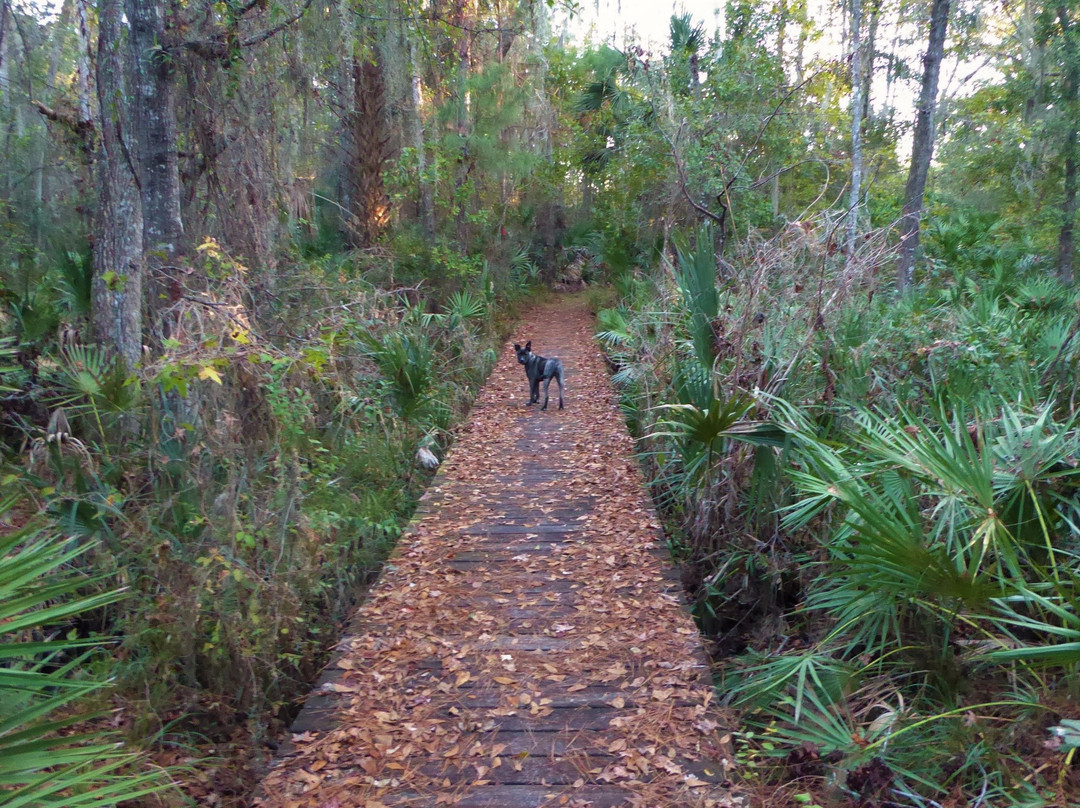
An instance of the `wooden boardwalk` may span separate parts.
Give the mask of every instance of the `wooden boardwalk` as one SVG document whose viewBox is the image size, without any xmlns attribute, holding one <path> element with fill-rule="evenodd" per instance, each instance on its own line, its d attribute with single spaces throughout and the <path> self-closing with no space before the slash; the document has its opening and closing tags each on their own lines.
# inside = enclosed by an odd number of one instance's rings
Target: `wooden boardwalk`
<svg viewBox="0 0 1080 808">
<path fill-rule="evenodd" d="M 725 783 L 729 741 L 710 702 L 713 690 L 696 629 L 682 602 L 677 577 L 666 562 L 666 550 L 592 332 L 591 320 L 581 306 L 565 299 L 533 311 L 515 332 L 516 340 L 531 339 L 538 353 L 562 358 L 567 369 L 567 409 L 525 407 L 527 382 L 508 345 L 402 541 L 293 728 L 293 734 L 263 782 L 255 804 L 264 808 L 339 808 L 458 805 L 462 808 L 558 806 L 743 806 Z"/>
</svg>

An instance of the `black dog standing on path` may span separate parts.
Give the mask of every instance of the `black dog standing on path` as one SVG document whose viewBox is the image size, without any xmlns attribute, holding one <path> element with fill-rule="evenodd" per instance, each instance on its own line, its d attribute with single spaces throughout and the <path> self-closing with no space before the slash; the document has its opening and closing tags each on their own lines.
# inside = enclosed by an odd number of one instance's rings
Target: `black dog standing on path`
<svg viewBox="0 0 1080 808">
<path fill-rule="evenodd" d="M 548 403 L 548 389 L 553 378 L 557 381 L 559 389 L 559 410 L 563 409 L 563 367 L 561 361 L 555 358 L 549 359 L 532 353 L 530 340 L 523 347 L 516 343 L 514 345 L 518 362 L 524 366 L 526 374 L 530 387 L 530 398 L 526 406 L 539 402 L 539 383 L 544 380 L 544 403 L 540 410 L 546 410 Z"/>
</svg>

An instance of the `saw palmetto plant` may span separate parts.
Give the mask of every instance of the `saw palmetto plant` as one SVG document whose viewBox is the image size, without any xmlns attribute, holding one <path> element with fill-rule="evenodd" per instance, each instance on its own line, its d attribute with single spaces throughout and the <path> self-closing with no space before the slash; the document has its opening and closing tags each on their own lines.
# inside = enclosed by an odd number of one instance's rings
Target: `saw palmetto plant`
<svg viewBox="0 0 1080 808">
<path fill-rule="evenodd" d="M 94 593 L 91 584 L 101 588 L 102 580 L 92 581 L 74 571 L 73 562 L 92 548 L 86 539 L 68 539 L 30 524 L 0 536 L 0 803 L 7 808 L 81 808 L 85 806 L 110 806 L 164 789 L 168 782 L 158 771 L 141 771 L 139 757 L 125 750 L 118 734 L 108 730 L 100 712 L 81 707 L 108 686 L 108 679 L 90 673 L 88 663 L 101 653 L 108 640 L 80 636 L 73 630 L 76 616 L 116 601 L 122 593 L 107 588 Z M 0 516 L 8 514 L 16 503 L 11 499 L 0 504 Z"/>
</svg>

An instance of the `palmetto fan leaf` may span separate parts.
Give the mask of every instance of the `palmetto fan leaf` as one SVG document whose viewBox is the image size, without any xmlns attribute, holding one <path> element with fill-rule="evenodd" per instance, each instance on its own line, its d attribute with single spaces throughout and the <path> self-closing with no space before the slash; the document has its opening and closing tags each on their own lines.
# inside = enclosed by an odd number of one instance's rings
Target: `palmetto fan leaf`
<svg viewBox="0 0 1080 808">
<path fill-rule="evenodd" d="M 620 349 L 628 345 L 632 339 L 627 313 L 623 309 L 607 308 L 599 311 L 597 315 L 597 322 L 601 330 L 596 334 L 596 338 L 603 342 L 608 349 Z"/>
<path fill-rule="evenodd" d="M 773 657 L 750 656 L 745 659 L 755 663 L 739 671 L 738 681 L 728 689 L 728 697 L 736 705 L 742 707 L 766 707 L 782 699 L 788 700 L 794 710 L 794 719 L 798 723 L 809 691 L 815 692 L 817 700 L 832 704 L 840 701 L 856 673 L 852 664 L 835 659 L 829 652 L 813 649 L 805 653 Z"/>
<path fill-rule="evenodd" d="M 486 311 L 486 303 L 482 297 L 469 289 L 461 289 L 452 294 L 444 309 L 452 328 L 466 324 L 470 321 L 483 316 Z"/>
<path fill-rule="evenodd" d="M 138 388 L 135 377 L 131 376 L 123 362 L 100 346 L 91 344 L 66 347 L 61 354 L 60 373 L 58 380 L 62 391 L 56 403 L 73 411 L 88 410 L 118 413 L 129 412 L 138 399 Z"/>
<path fill-rule="evenodd" d="M 679 15 L 672 15 L 670 22 L 670 38 L 672 52 L 678 52 L 688 55 L 697 53 L 705 44 L 705 30 L 702 24 L 693 25 L 690 13 L 684 13 Z"/>
<path fill-rule="evenodd" d="M 784 447 L 787 437 L 785 431 L 775 424 L 741 420 L 754 405 L 754 398 L 745 394 L 739 394 L 726 398 L 714 398 L 706 408 L 691 404 L 660 405 L 654 409 L 663 414 L 649 438 L 673 438 L 682 454 L 686 473 L 693 479 L 700 478 L 710 467 L 713 460 L 725 451 L 727 440 L 732 439 L 760 446 Z"/>
<path fill-rule="evenodd" d="M 916 498 L 900 492 L 883 493 L 857 482 L 834 484 L 835 496 L 849 508 L 845 538 L 836 536 L 830 544 L 832 563 L 837 572 L 809 597 L 807 606 L 829 612 L 842 624 L 851 626 L 847 644 L 884 647 L 890 639 L 904 641 L 904 615 L 912 611 L 921 612 L 933 620 L 949 621 L 955 608 L 980 609 L 998 590 L 994 581 L 969 576 L 966 570 L 958 566 L 941 543 L 935 542 L 926 534 Z"/>
<path fill-rule="evenodd" d="M 72 572 L 70 563 L 93 546 L 88 542 L 76 542 L 44 532 L 31 525 L 0 538 L 0 788 L 4 808 L 81 808 L 85 806 L 108 806 L 162 789 L 163 784 L 158 774 L 131 774 L 136 757 L 122 751 L 116 734 L 72 731 L 91 717 L 73 706 L 106 684 L 102 680 L 74 676 L 99 641 L 65 639 L 66 624 L 74 615 L 116 600 L 120 594 L 114 591 L 81 596 L 80 592 L 90 582 Z M 12 500 L 0 504 L 0 515 L 11 508 Z M 43 640 L 33 639 L 32 633 L 47 637 Z"/>
<path fill-rule="evenodd" d="M 703 224 L 697 231 L 694 247 L 690 246 L 683 237 L 674 238 L 678 258 L 676 270 L 676 276 L 685 306 L 690 316 L 690 335 L 698 361 L 704 368 L 712 368 L 715 351 L 715 340 L 712 329 L 712 324 L 719 314 L 719 295 L 716 285 L 716 260 L 713 248 L 713 236 L 711 227 Z"/>
<path fill-rule="evenodd" d="M 395 402 L 406 417 L 414 415 L 424 406 L 429 403 L 430 393 L 434 383 L 435 353 L 429 342 L 420 334 L 411 334 L 398 330 L 386 335 L 381 339 L 362 331 L 359 336 L 365 347 L 366 353 L 375 363 L 388 382 Z"/>
<path fill-rule="evenodd" d="M 605 46 L 596 52 L 595 79 L 587 84 L 576 101 L 576 111 L 581 114 L 596 112 L 609 105 L 615 113 L 626 113 L 632 104 L 632 95 L 619 85 L 619 78 L 627 72 L 626 56 L 611 47 Z"/>
<path fill-rule="evenodd" d="M 994 517 L 993 466 L 954 421 L 932 426 L 903 415 L 892 420 L 867 410 L 857 414 L 855 436 L 846 446 L 834 446 L 816 439 L 812 427 L 788 405 L 772 400 L 780 416 L 791 422 L 792 441 L 805 469 L 792 475 L 805 500 L 788 509 L 785 526 L 802 527 L 826 508 L 839 506 L 837 528 L 825 539 L 834 575 L 826 576 L 808 598 L 808 606 L 825 611 L 848 629 L 841 638 L 848 647 L 886 648 L 891 641 L 904 642 L 910 626 L 936 624 L 945 632 L 956 610 L 979 610 L 1003 590 L 996 562 L 1003 555 L 1014 561 L 1006 532 Z M 919 613 L 924 620 L 912 624 L 909 617 Z"/>
</svg>

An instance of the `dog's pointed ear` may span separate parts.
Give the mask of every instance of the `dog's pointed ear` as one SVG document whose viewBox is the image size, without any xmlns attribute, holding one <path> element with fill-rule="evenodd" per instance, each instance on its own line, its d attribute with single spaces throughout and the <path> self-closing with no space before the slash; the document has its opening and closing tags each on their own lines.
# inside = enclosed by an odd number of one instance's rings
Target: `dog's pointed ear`
<svg viewBox="0 0 1080 808">
<path fill-rule="evenodd" d="M 528 340 L 525 346 L 525 350 L 531 350 L 531 339 L 529 342 Z"/>
<path fill-rule="evenodd" d="M 518 343 L 514 343 L 513 346 L 514 350 L 519 352 L 521 351 L 521 347 Z"/>
</svg>

